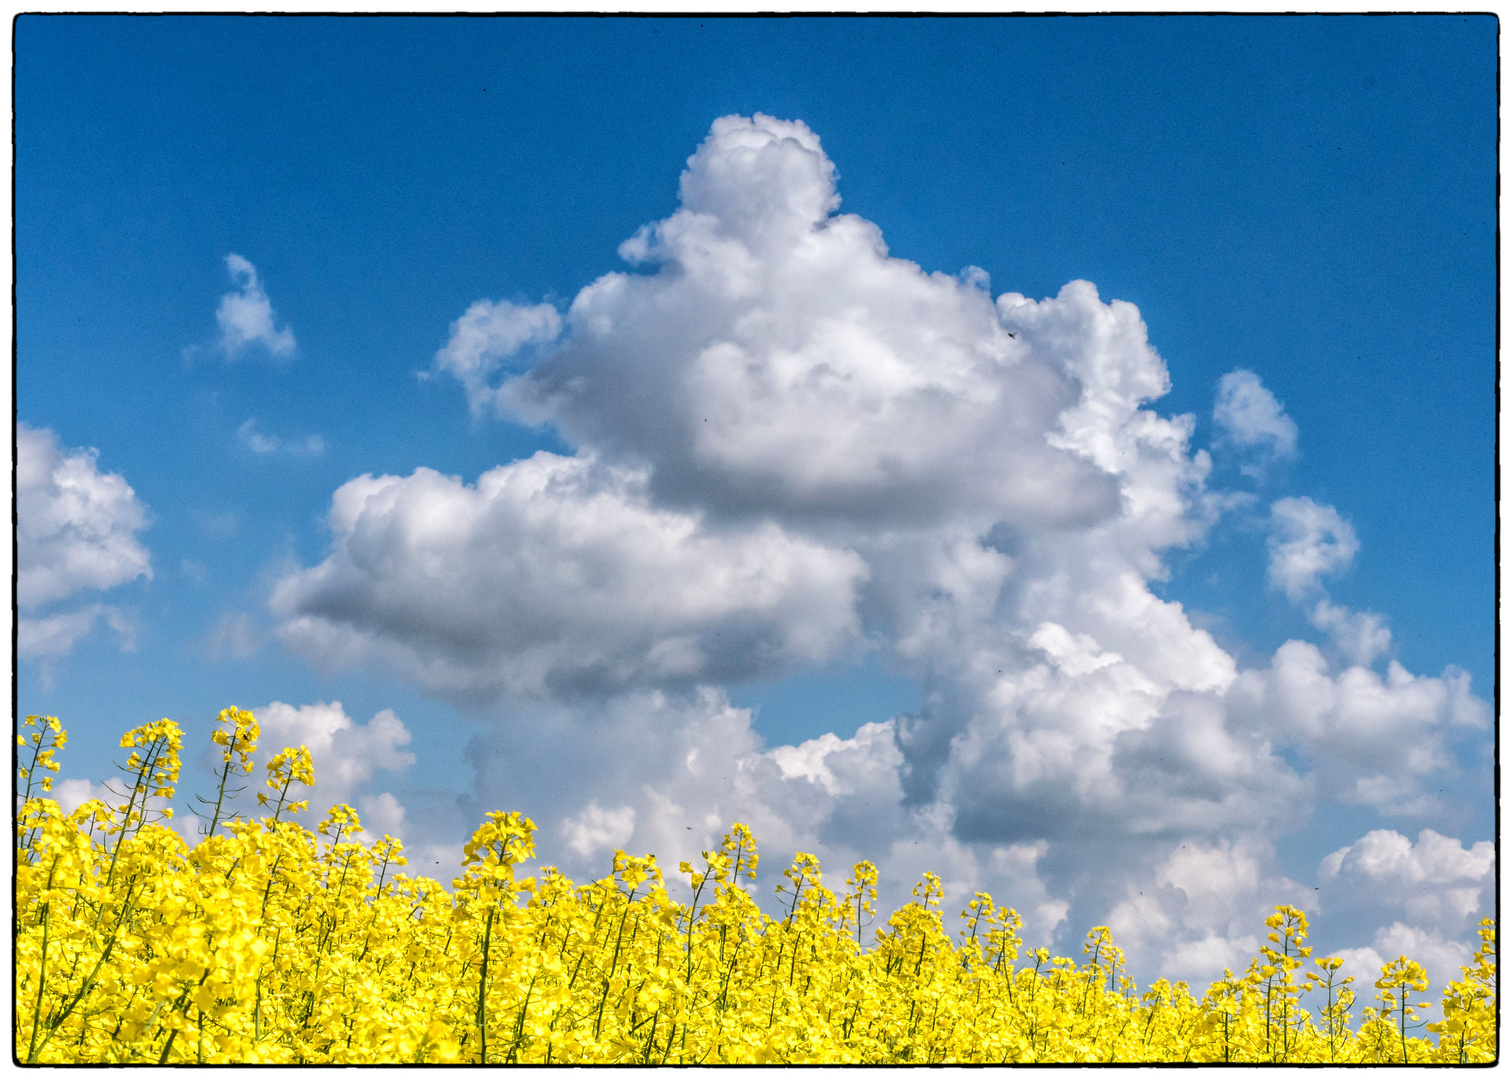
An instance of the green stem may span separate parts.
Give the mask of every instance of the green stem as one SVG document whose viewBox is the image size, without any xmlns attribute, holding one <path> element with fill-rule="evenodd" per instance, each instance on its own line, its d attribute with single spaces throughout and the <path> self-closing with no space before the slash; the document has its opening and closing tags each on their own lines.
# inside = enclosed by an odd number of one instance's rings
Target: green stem
<svg viewBox="0 0 1512 1080">
<path fill-rule="evenodd" d="M 486 921 L 479 985 L 477 1012 L 477 1022 L 480 1040 L 480 1064 L 487 1064 L 486 999 L 489 955 L 491 940 L 491 930 L 496 912 L 491 908 Z"/>
</svg>

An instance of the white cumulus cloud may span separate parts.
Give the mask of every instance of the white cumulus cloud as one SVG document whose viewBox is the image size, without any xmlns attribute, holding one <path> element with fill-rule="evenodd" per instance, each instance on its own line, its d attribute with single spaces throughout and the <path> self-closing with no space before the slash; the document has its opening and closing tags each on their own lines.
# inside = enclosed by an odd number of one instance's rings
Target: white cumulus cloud
<svg viewBox="0 0 1512 1080">
<path fill-rule="evenodd" d="M 1196 420 L 1154 411 L 1171 381 L 1137 308 L 1078 280 L 1045 298 L 989 293 L 984 272 L 932 273 L 890 254 L 876 225 L 840 210 L 835 167 L 805 124 L 759 115 L 718 119 L 681 176 L 681 206 L 620 246 L 642 273 L 608 272 L 581 290 L 565 310 L 478 301 L 455 324 L 435 368 L 458 379 L 472 409 L 554 426 L 578 451 L 503 464 L 468 483 L 430 471 L 350 480 L 333 496 L 329 556 L 282 579 L 271 598 L 283 641 L 320 664 L 378 663 L 493 722 L 468 748 L 478 777 L 467 813 L 519 808 L 542 824 L 542 858 L 597 877 L 613 845 L 657 853 L 666 866 L 712 846 L 733 819 L 750 823 L 770 861 L 810 850 L 838 881 L 858 857 L 880 863 L 885 903 L 900 902 L 925 868 L 942 873 L 951 903 L 984 886 L 1024 913 L 1033 941 L 1116 917 L 1145 970 L 1210 974 L 1251 954 L 1268 904 L 1308 900 L 1279 870 L 1270 837 L 1303 827 L 1322 803 L 1353 802 L 1408 816 L 1436 813 L 1458 740 L 1483 730 L 1489 710 L 1453 669 L 1436 678 L 1370 668 L 1390 642 L 1381 617 L 1332 606 L 1320 582 L 1352 561 L 1359 542 L 1338 510 L 1300 497 L 1273 503 L 1269 578 L 1334 638 L 1334 653 L 1290 641 L 1263 667 L 1244 669 L 1177 603 L 1157 595 L 1171 551 L 1203 541 L 1235 494 L 1209 490 L 1211 459 L 1191 444 Z M 921 709 L 787 747 L 766 747 L 727 687 L 871 649 L 922 688 Z M 1295 452 L 1296 428 L 1252 373 L 1236 372 L 1221 392 L 1218 426 L 1236 446 L 1274 458 Z"/>
<path fill-rule="evenodd" d="M 1136 874 L 1124 887 L 1124 895 L 1110 913 L 1108 923 L 1119 942 L 1151 958 L 1153 968 L 1166 978 L 1186 980 L 1195 987 L 1204 987 L 1223 975 L 1224 968 L 1242 972 L 1250 957 L 1257 956 L 1265 917 L 1280 903 L 1307 903 L 1304 886 L 1267 870 L 1274 857 L 1273 845 L 1256 835 L 1213 841 L 1188 838 L 1169 844 L 1150 872 Z"/>
<path fill-rule="evenodd" d="M 85 592 L 101 592 L 152 574 L 150 554 L 135 535 L 147 527 L 149 514 L 122 476 L 99 470 L 97 450 L 62 450 L 53 431 L 17 422 L 16 497 L 17 605 L 23 613 L 18 621 L 18 655 L 41 663 L 44 684 L 52 684 L 52 663 L 68 653 L 102 619 L 115 630 L 128 650 L 135 645 L 134 617 L 117 606 L 96 602 L 68 611 L 57 611 L 54 606 Z"/>
<path fill-rule="evenodd" d="M 1081 454 L 1045 440 L 1076 393 L 1073 373 L 1040 357 L 1029 339 L 1059 337 L 1067 319 L 1106 318 L 1111 341 L 1143 336 L 1132 306 L 1103 311 L 1089 285 L 1074 286 L 1071 302 L 1050 305 L 1038 319 L 1032 303 L 1008 326 L 978 279 L 925 273 L 914 263 L 890 257 L 877 226 L 854 215 L 829 215 L 838 202 L 833 167 L 806 125 L 759 116 L 723 118 L 691 159 L 681 181 L 683 208 L 643 231 L 621 249 L 633 261 L 657 264 L 654 275 L 607 274 L 577 294 L 567 313 L 567 338 L 547 359 L 498 388 L 500 402 L 528 421 L 554 420 L 571 439 L 653 464 L 657 492 L 734 510 L 909 521 L 964 506 L 1037 521 L 1078 522 L 1107 517 L 1118 507 L 1115 482 Z M 1120 389 L 1149 397 L 1164 388 L 1158 380 Z"/>
<path fill-rule="evenodd" d="M 891 722 L 865 724 L 849 739 L 830 734 L 794 747 L 765 748 L 751 725 L 751 711 L 732 706 L 723 692 L 707 688 L 692 693 L 637 691 L 597 701 L 590 712 L 545 702 L 522 707 L 510 725 L 498 724 L 473 740 L 468 750 L 479 778 L 467 811 L 474 820 L 491 809 L 525 809 L 542 827 L 541 858 L 582 879 L 606 874 L 613 846 L 655 854 L 665 868 L 715 846 L 732 821 L 749 823 L 769 866 L 801 850 L 818 855 L 829 887 L 839 888 L 857 860 L 872 859 L 881 867 L 883 892 L 890 901 L 906 895 L 926 869 L 942 874 L 950 903 L 969 900 L 973 889 L 988 888 L 1017 906 L 1037 941 L 1048 941 L 1069 906 L 1048 890 L 1038 871 L 1046 843 L 968 845 L 952 835 L 948 813 L 903 805 L 899 768 L 903 762 Z M 571 761 L 571 784 L 561 771 L 541 767 L 547 761 Z"/>
<path fill-rule="evenodd" d="M 96 800 L 112 804 L 116 801 L 115 796 L 101 783 L 96 783 L 86 779 L 70 778 L 61 780 L 54 787 L 53 797 L 65 815 L 72 813 L 87 801 Z"/>
<path fill-rule="evenodd" d="M 363 795 L 358 797 L 359 817 L 363 824 L 363 832 L 371 837 L 380 837 L 384 835 L 403 837 L 407 831 L 407 810 L 391 792 L 382 792 L 375 795 Z"/>
<path fill-rule="evenodd" d="M 1380 922 L 1410 920 L 1411 924 L 1438 933 L 1461 932 L 1489 913 L 1495 885 L 1496 855 L 1492 841 L 1479 841 L 1467 847 L 1461 841 L 1429 829 L 1420 830 L 1416 843 L 1394 830 L 1378 829 L 1325 857 L 1319 867 L 1319 879 L 1334 892 L 1344 893 L 1342 899 L 1372 909 Z"/>
<path fill-rule="evenodd" d="M 647 498 L 645 471 L 541 452 L 529 459 L 488 471 L 472 486 L 423 468 L 406 478 L 363 476 L 342 486 L 331 505 L 334 552 L 323 564 L 282 580 L 272 599 L 285 641 L 328 662 L 357 659 L 391 663 L 433 689 L 463 698 L 493 698 L 504 692 L 528 695 L 662 682 L 739 678 L 824 659 L 856 638 L 854 593 L 866 570 L 855 553 L 791 535 L 770 521 L 739 528 L 710 528 L 698 515 L 657 508 Z"/>
<path fill-rule="evenodd" d="M 1438 1002 L 1448 983 L 1463 978 L 1462 968 L 1470 966 L 1473 949 L 1465 940 L 1448 939 L 1436 932 L 1400 922 L 1376 930 L 1371 945 L 1333 950 L 1343 961 L 1341 976 L 1353 976 L 1357 1011 L 1367 1005 L 1380 1009 L 1379 992 L 1373 986 L 1385 966 L 1403 956 L 1420 962 L 1429 978 L 1425 1007 L 1418 1010 L 1423 1020 L 1429 1022 L 1438 1019 Z"/>
<path fill-rule="evenodd" d="M 63 451 L 49 428 L 35 429 L 20 421 L 17 425 L 17 603 L 24 609 L 63 599 L 83 590 L 105 590 L 140 577 L 152 578 L 149 554 L 135 535 L 147 526 L 147 512 L 123 477 L 99 470 L 97 450 Z"/>
<path fill-rule="evenodd" d="M 582 858 L 623 848 L 634 834 L 635 808 L 629 805 L 612 810 L 605 810 L 599 806 L 597 800 L 591 800 L 579 815 L 563 819 L 561 830 L 568 850 Z"/>
<path fill-rule="evenodd" d="M 1353 611 L 1325 600 L 1318 601 L 1308 616 L 1313 625 L 1331 634 L 1341 654 L 1355 665 L 1368 667 L 1390 647 L 1392 633 L 1385 625 L 1384 617 L 1375 613 Z"/>
<path fill-rule="evenodd" d="M 1439 677 L 1415 676 L 1393 660 L 1384 675 L 1355 665 L 1338 671 L 1314 644 L 1293 640 L 1279 647 L 1268 668 L 1242 672 L 1228 696 L 1228 708 L 1237 721 L 1278 744 L 1290 746 L 1318 766 L 1314 777 L 1321 793 L 1349 802 L 1373 806 L 1386 815 L 1432 814 L 1444 805 L 1428 788 L 1428 780 L 1455 776 L 1456 769 L 1450 745 L 1468 729 L 1486 728 L 1490 718 L 1489 706 L 1470 692 L 1468 675 L 1451 667 Z"/>
<path fill-rule="evenodd" d="M 1371 612 L 1357 612 L 1331 602 L 1321 583 L 1322 577 L 1348 568 L 1360 546 L 1352 527 L 1334 507 L 1303 497 L 1290 497 L 1278 500 L 1271 506 L 1268 577 L 1272 586 L 1281 588 L 1292 602 L 1307 607 L 1308 619 L 1315 627 L 1329 633 L 1339 654 L 1351 664 L 1367 668 L 1389 649 L 1392 637 L 1384 616 Z"/>
</svg>

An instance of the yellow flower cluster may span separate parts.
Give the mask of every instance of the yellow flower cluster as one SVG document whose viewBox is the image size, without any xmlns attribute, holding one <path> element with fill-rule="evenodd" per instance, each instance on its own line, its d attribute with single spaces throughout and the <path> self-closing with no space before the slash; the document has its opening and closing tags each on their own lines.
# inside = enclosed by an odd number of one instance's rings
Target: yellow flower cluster
<svg viewBox="0 0 1512 1080">
<path fill-rule="evenodd" d="M 56 748 L 66 745 L 67 736 L 56 717 L 27 716 L 23 727 L 36 729 L 28 733 L 24 731 L 17 735 L 16 744 L 19 749 L 31 748 L 31 759 L 29 764 L 18 767 L 19 778 L 27 782 L 23 798 L 30 799 L 34 784 L 43 792 L 51 792 L 52 778 L 46 775 L 37 776 L 38 772 L 57 772 L 61 768 L 54 758 Z"/>
<path fill-rule="evenodd" d="M 361 842 L 357 813 L 337 805 L 313 832 L 285 819 L 292 785 L 314 782 L 308 750 L 288 749 L 268 763 L 271 813 L 254 821 L 227 813 L 228 780 L 249 770 L 257 733 L 250 714 L 226 710 L 215 733 L 224 768 L 206 836 L 194 847 L 149 817 L 147 795 L 172 792 L 182 735 L 169 720 L 127 734 L 129 785 L 116 805 L 93 799 L 66 816 L 51 798 L 28 796 L 18 816 L 15 1048 L 24 1062 L 256 1063 L 547 1062 L 689 1063 L 1192 1062 L 1482 1062 L 1495 1060 L 1495 929 L 1488 919 L 1473 966 L 1443 994 L 1443 1019 L 1421 1036 L 1422 968 L 1404 957 L 1386 966 L 1357 1028 L 1350 1025 L 1354 995 L 1336 957 L 1311 961 L 1304 913 L 1284 906 L 1268 919 L 1268 943 L 1241 977 L 1228 973 L 1200 998 L 1162 979 L 1141 993 L 1107 927 L 1093 928 L 1078 960 L 1022 948 L 1019 915 L 978 892 L 953 933 L 941 917 L 942 882 L 927 873 L 908 903 L 870 933 L 878 870 L 860 862 L 839 897 L 823 885 L 817 858 L 801 852 L 782 875 L 779 918 L 762 913 L 748 891 L 760 861 L 750 829 L 737 823 L 699 867 L 683 862 L 692 902 L 673 900 L 655 859 L 616 852 L 609 876 L 579 886 L 550 867 L 526 879 L 516 869 L 533 855 L 533 822 L 515 813 L 493 813 L 471 839 L 450 890 L 430 878 L 406 876 L 399 841 Z M 28 718 L 34 750 L 23 779 L 66 737 L 54 718 Z"/>
</svg>

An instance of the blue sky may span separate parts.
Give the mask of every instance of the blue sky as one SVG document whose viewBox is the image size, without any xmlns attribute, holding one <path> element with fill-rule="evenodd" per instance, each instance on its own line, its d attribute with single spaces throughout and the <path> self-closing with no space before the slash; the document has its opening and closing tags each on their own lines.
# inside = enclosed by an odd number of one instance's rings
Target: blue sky
<svg viewBox="0 0 1512 1080">
<path fill-rule="evenodd" d="M 407 844 L 440 853 L 500 798 L 536 816 L 562 864 L 595 867 L 615 841 L 673 858 L 669 813 L 767 819 L 772 842 L 866 856 L 949 842 L 947 879 L 1032 896 L 1046 938 L 1112 919 L 1148 971 L 1199 972 L 1241 947 L 1251 908 L 1314 894 L 1336 946 L 1383 953 L 1408 940 L 1448 971 L 1474 915 L 1411 893 L 1487 880 L 1493 668 L 1496 24 L 1491 17 L 675 20 L 22 17 L 16 26 L 17 416 L 48 463 L 94 447 L 84 475 L 122 477 L 133 499 L 99 497 L 115 567 L 26 591 L 68 541 L 43 521 L 51 480 L 23 505 L 20 712 L 58 714 L 72 733 L 63 776 L 100 781 L 120 730 L 165 715 L 201 732 L 220 707 L 343 703 L 343 714 L 288 711 L 281 731 L 336 724 L 332 753 L 378 754 L 344 798 L 395 798 Z M 976 349 L 1029 349 L 1067 408 L 1096 381 L 1067 358 L 1096 352 L 1096 312 L 1115 299 L 1135 304 L 1170 384 L 1142 412 L 1193 426 L 1156 486 L 1182 503 L 1163 540 L 1109 540 L 1072 496 L 1099 497 L 1088 445 L 1039 458 L 1056 416 L 971 427 L 963 413 L 893 431 L 778 394 L 769 407 L 682 363 L 758 310 L 893 349 L 901 370 L 951 384 L 930 349 L 886 336 L 887 298 L 824 311 L 827 278 L 794 316 L 771 294 L 716 305 L 726 330 L 678 329 L 679 276 L 700 273 L 671 239 L 631 266 L 619 245 L 679 211 L 679 177 L 702 145 L 708 172 L 757 135 L 786 143 L 798 171 L 707 182 L 700 211 L 724 221 L 831 182 L 845 214 L 876 225 L 891 255 L 966 284 L 898 284 L 948 308 L 972 280 L 970 311 L 1008 293 L 1063 300 L 1028 322 L 921 324 Z M 1224 737 L 1275 764 L 1269 792 L 1306 810 L 1237 826 L 1165 822 L 1134 844 L 1089 800 L 1068 837 L 1035 823 L 1069 811 L 1023 778 L 1024 738 L 1062 722 L 1027 686 L 1053 668 L 1068 700 L 1121 717 L 1127 703 L 1036 630 L 1047 623 L 1159 683 L 1160 708 L 1129 732 L 1202 727 L 1180 709 L 1217 709 Z M 614 566 L 673 568 L 694 592 L 526 610 L 533 582 L 489 578 L 506 537 L 548 554 L 551 544 L 496 506 L 460 548 L 411 534 L 393 579 L 331 584 L 352 566 L 328 520 L 334 493 L 359 475 L 409 477 L 422 467 L 464 483 L 539 452 L 574 496 L 551 513 L 631 516 L 571 519 L 627 538 Z M 829 734 L 891 788 L 830 780 L 809 821 L 770 793 L 682 787 L 631 746 L 659 745 L 673 759 L 706 736 L 802 804 L 830 743 L 772 758 L 771 748 Z M 1356 661 L 1388 689 L 1392 662 L 1448 702 L 1455 669 L 1469 674 L 1469 705 L 1341 704 L 1328 732 L 1287 712 L 1280 655 L 1293 639 L 1314 645 L 1339 696 Z M 1215 650 L 1205 661 L 1134 614 L 1112 629 L 1105 573 L 1113 553 Z M 667 326 L 603 336 L 568 313 L 582 289 L 617 271 Z M 1078 752 L 1114 752 L 1110 784 L 1179 798 L 1217 775 L 1149 782 L 1134 733 Z M 719 436 L 676 435 L 681 389 L 696 374 L 733 418 Z M 1197 667 L 1226 655 L 1241 687 L 1181 686 L 1145 648 Z M 1356 746 L 1365 730 L 1442 750 L 1392 771 Z M 1036 581 L 1058 581 L 1083 620 L 1004 606 Z M 28 646 L 27 627 L 98 606 L 86 634 Z M 572 648 L 606 650 L 592 678 L 530 636 L 547 623 Z M 474 496 L 414 482 L 411 527 Z M 1214 420 L 1220 379 L 1248 371 L 1251 409 Z M 474 598 L 482 581 L 506 590 L 454 625 L 425 598 Z M 511 352 L 500 342 L 544 303 L 563 323 Z M 855 480 L 872 453 L 906 458 L 896 489 Z M 1007 503 L 982 491 L 1044 470 L 1053 490 Z M 1044 402 L 1014 376 L 996 388 L 998 407 L 1030 414 Z M 413 738 L 402 752 L 372 735 L 369 719 L 390 708 Z M 456 328 L 477 301 L 495 318 L 470 354 Z M 754 567 L 743 592 L 716 602 L 695 587 Z M 710 136 L 717 118 L 760 114 L 806 127 L 749 126 Z M 240 348 L 216 320 L 226 295 L 244 300 Z M 1261 884 L 1200 899 L 1182 875 Z M 897 805 L 868 831 L 846 825 L 871 798 Z M 1171 478 L 1202 451 L 1212 468 L 1198 483 Z M 1087 867 L 1113 848 L 1131 852 L 1101 881 Z M 1148 376 L 1150 358 L 1125 341 L 1116 361 Z M 1384 647 L 1359 644 L 1369 614 L 1391 631 Z M 1095 284 L 1099 308 L 1060 292 L 1075 279 Z M 471 409 L 462 365 L 438 357 L 484 364 Z M 801 358 L 820 339 L 793 329 L 782 348 Z M 674 518 L 698 543 L 662 551 Z M 997 690 L 967 672 L 1003 662 Z M 627 555 L 642 525 L 663 540 Z M 944 594 L 953 614 L 918 620 Z M 1175 853 L 1204 851 L 1200 873 Z"/>
</svg>

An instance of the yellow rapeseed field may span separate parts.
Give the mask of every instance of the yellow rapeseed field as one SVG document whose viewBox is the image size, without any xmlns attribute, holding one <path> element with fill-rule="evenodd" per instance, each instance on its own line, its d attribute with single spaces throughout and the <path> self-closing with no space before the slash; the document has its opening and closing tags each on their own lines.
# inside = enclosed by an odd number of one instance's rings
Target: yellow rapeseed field
<svg viewBox="0 0 1512 1080">
<path fill-rule="evenodd" d="M 1443 1020 L 1424 1026 L 1416 1012 L 1429 987 L 1421 966 L 1404 957 L 1387 965 L 1356 1016 L 1354 990 L 1336 958 L 1312 959 L 1303 911 L 1277 907 L 1260 957 L 1200 993 L 1162 979 L 1143 991 L 1124 973 L 1124 959 L 1106 927 L 1093 928 L 1076 959 L 1021 948 L 1019 915 L 979 892 L 951 926 L 942 917 L 940 880 L 929 874 L 885 924 L 875 921 L 876 867 L 859 862 L 839 895 L 822 885 L 818 860 L 802 852 L 782 874 L 780 918 L 763 914 L 746 890 L 758 875 L 755 838 L 738 823 L 697 867 L 681 864 L 693 901 L 674 901 L 654 858 L 616 853 L 610 876 L 579 886 L 551 868 L 521 879 L 515 867 L 533 855 L 533 823 L 517 813 L 492 813 L 473 836 L 452 886 L 406 874 L 399 841 L 357 842 L 358 818 L 349 806 L 334 806 L 314 834 L 288 819 L 314 774 L 305 748 L 287 749 L 269 761 L 260 820 L 231 815 L 228 796 L 250 771 L 258 732 L 251 712 L 224 710 L 214 737 L 223 752 L 219 789 L 203 801 L 207 835 L 191 849 L 148 798 L 174 795 L 183 735 L 168 719 L 126 734 L 128 781 L 116 804 L 93 799 L 66 816 L 48 794 L 66 734 L 55 718 L 28 717 L 18 739 L 23 789 L 17 825 L 15 1047 L 22 1062 L 273 1063 L 515 1062 L 722 1063 L 1160 1062 L 1485 1062 L 1495 1060 L 1495 929 L 1487 919 L 1473 964 L 1442 993 Z"/>
</svg>

